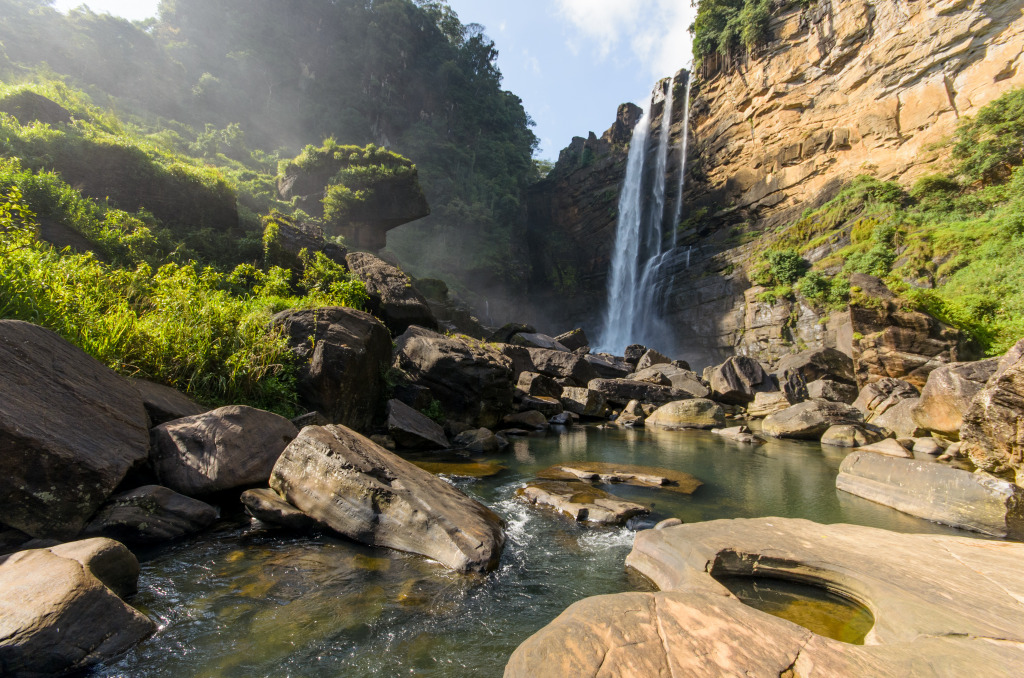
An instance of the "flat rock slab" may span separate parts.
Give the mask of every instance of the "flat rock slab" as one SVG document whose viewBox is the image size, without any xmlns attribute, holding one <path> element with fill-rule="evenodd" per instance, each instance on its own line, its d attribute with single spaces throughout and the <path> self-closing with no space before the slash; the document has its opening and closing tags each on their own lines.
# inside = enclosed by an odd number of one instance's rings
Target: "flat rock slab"
<svg viewBox="0 0 1024 678">
<path fill-rule="evenodd" d="M 503 520 L 486 507 L 470 498 L 443 480 L 385 450 L 368 439 L 342 426 L 306 427 L 279 457 L 270 479 L 270 486 L 286 501 L 307 515 L 354 541 L 425 555 L 459 572 L 482 572 L 497 567 L 505 540 Z"/>
<path fill-rule="evenodd" d="M 643 505 L 620 499 L 587 483 L 576 481 L 539 480 L 528 483 L 517 491 L 517 496 L 532 504 L 549 507 L 579 522 L 583 522 L 607 525 L 620 525 L 630 518 L 649 513 L 649 509 Z"/>
<path fill-rule="evenodd" d="M 499 475 L 508 468 L 495 462 L 485 461 L 425 461 L 415 460 L 411 462 L 418 467 L 433 474 L 467 478 L 487 478 Z"/>
<path fill-rule="evenodd" d="M 442 427 L 432 420 L 401 401 L 393 399 L 387 403 L 386 410 L 388 432 L 400 448 L 409 449 L 445 449 L 449 447 L 449 443 Z"/>
<path fill-rule="evenodd" d="M 624 484 L 642 487 L 652 487 L 684 494 L 691 494 L 703 484 L 699 479 L 685 472 L 662 468 L 605 462 L 582 462 L 553 466 L 540 472 L 538 476 L 543 479 L 554 480 L 580 480 L 586 482 L 610 484 Z"/>
<path fill-rule="evenodd" d="M 883 456 L 872 452 L 856 451 L 842 461 L 836 483 L 838 489 L 925 519 L 998 537 L 1024 538 L 1024 490 L 1015 484 L 984 473 L 973 473 L 935 462 Z"/>
<path fill-rule="evenodd" d="M 1024 555 L 1024 544 L 934 535 L 909 535 L 853 525 L 824 525 L 797 519 L 764 518 L 747 520 L 719 520 L 639 532 L 627 562 L 659 586 L 659 593 L 628 593 L 584 599 L 518 647 L 506 667 L 505 678 L 571 676 L 832 677 L 979 676 L 1018 676 L 1024 653 L 1024 575 L 1016 565 Z M 742 604 L 714 576 L 753 576 L 785 579 L 823 586 L 869 606 L 876 622 L 862 647 L 821 637 L 799 626 Z"/>
</svg>

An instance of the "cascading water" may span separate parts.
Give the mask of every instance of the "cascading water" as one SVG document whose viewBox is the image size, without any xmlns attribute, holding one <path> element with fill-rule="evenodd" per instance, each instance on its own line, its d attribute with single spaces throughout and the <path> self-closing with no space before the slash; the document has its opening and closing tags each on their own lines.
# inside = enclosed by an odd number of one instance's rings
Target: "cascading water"
<svg viewBox="0 0 1024 678">
<path fill-rule="evenodd" d="M 678 218 L 670 224 L 672 239 L 666 248 L 664 228 L 666 205 L 666 187 L 674 92 L 674 79 L 660 82 L 633 132 L 627 164 L 626 175 L 619 202 L 619 214 L 614 252 L 609 281 L 608 303 L 599 344 L 603 350 L 621 354 L 627 345 L 636 342 L 667 347 L 671 340 L 670 332 L 661 318 L 662 306 L 658 287 L 662 268 L 675 246 L 675 228 Z M 652 132 L 653 112 L 663 93 L 664 103 L 657 144 L 652 158 L 648 158 L 648 140 Z M 682 182 L 681 178 L 676 208 L 678 214 L 681 210 Z M 689 113 L 689 78 L 685 111 Z M 685 166 L 681 163 L 680 173 L 685 174 Z"/>
<path fill-rule="evenodd" d="M 673 224 L 672 238 L 673 248 L 677 245 L 678 226 L 682 215 L 688 150 L 691 91 L 692 80 L 691 73 L 687 73 L 685 103 L 683 113 L 683 128 L 680 149 L 681 156 L 675 214 L 672 224 Z M 689 249 L 688 251 L 688 263 L 689 261 Z"/>
</svg>

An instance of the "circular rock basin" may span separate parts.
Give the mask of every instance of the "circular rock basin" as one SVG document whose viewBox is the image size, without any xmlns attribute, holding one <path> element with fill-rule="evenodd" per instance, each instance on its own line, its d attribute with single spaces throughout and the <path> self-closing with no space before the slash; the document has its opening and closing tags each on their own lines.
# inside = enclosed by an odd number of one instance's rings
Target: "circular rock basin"
<svg viewBox="0 0 1024 678">
<path fill-rule="evenodd" d="M 715 578 L 746 605 L 797 624 L 819 635 L 850 644 L 863 645 L 865 637 L 874 625 L 874 617 L 868 609 L 860 604 L 816 586 L 774 578 L 741 576 L 720 576 Z"/>
</svg>

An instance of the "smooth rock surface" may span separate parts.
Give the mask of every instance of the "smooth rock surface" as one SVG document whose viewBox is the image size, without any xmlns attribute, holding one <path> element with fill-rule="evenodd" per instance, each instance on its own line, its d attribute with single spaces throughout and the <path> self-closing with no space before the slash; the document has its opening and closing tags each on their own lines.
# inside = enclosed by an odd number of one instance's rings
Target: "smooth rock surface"
<svg viewBox="0 0 1024 678">
<path fill-rule="evenodd" d="M 753 401 L 756 393 L 777 391 L 778 389 L 758 361 L 742 356 L 735 356 L 730 358 L 724 363 L 712 369 L 708 379 L 714 398 L 723 403 L 745 405 Z"/>
<path fill-rule="evenodd" d="M 898 438 L 910 438 L 917 437 L 926 433 L 925 429 L 919 426 L 913 414 L 920 403 L 920 398 L 911 398 L 899 402 L 893 406 L 888 408 L 881 414 L 873 414 L 869 419 L 870 423 L 893 432 Z"/>
<path fill-rule="evenodd" d="M 869 425 L 856 425 L 838 425 L 830 427 L 821 437 L 821 444 L 850 448 L 866 446 L 877 442 L 885 438 L 885 433 L 876 427 Z"/>
<path fill-rule="evenodd" d="M 821 400 L 812 400 L 795 405 L 766 417 L 762 424 L 762 430 L 765 434 L 779 438 L 788 438 L 820 440 L 821 436 L 831 427 L 837 425 L 849 425 L 863 423 L 863 417 L 857 409 L 848 405 Z"/>
<path fill-rule="evenodd" d="M 123 543 L 107 538 L 92 538 L 64 543 L 47 549 L 55 555 L 77 561 L 91 574 L 121 598 L 136 594 L 140 567 L 137 558 Z"/>
<path fill-rule="evenodd" d="M 609 462 L 585 461 L 557 465 L 539 472 L 538 477 L 548 480 L 577 481 L 610 485 L 615 484 L 623 484 L 657 489 L 690 495 L 704 484 L 693 475 L 681 471 L 649 466 Z"/>
<path fill-rule="evenodd" d="M 429 418 L 400 401 L 393 399 L 387 403 L 386 409 L 387 425 L 388 432 L 399 448 L 410 449 L 444 449 L 449 447 L 448 440 L 442 427 Z"/>
<path fill-rule="evenodd" d="M 89 536 L 102 536 L 132 545 L 160 544 L 198 532 L 212 525 L 219 515 L 217 509 L 201 501 L 179 494 L 168 488 L 150 485 L 115 495 L 99 510 L 86 527 L 83 534 Z"/>
<path fill-rule="evenodd" d="M 620 525 L 630 518 L 649 513 L 649 509 L 643 505 L 621 499 L 583 482 L 541 480 L 529 482 L 517 491 L 517 495 L 531 504 L 548 507 L 577 521 L 607 525 Z"/>
<path fill-rule="evenodd" d="M 318 525 L 317 521 L 303 513 L 283 499 L 280 495 L 268 488 L 250 489 L 242 493 L 240 500 L 250 515 L 262 522 L 273 525 L 277 525 L 298 531 L 304 531 L 313 529 Z"/>
<path fill-rule="evenodd" d="M 747 415 L 754 418 L 761 418 L 788 409 L 792 404 L 784 392 L 780 391 L 772 392 L 760 392 L 755 395 L 754 399 L 747 407 Z"/>
<path fill-rule="evenodd" d="M 587 388 L 565 387 L 560 399 L 565 410 L 583 417 L 596 418 L 606 418 L 608 411 L 607 399 L 602 393 Z"/>
<path fill-rule="evenodd" d="M 858 451 L 869 452 L 894 457 L 908 459 L 914 459 L 914 454 L 898 441 L 892 438 L 888 438 L 859 447 Z"/>
<path fill-rule="evenodd" d="M 671 363 L 671 359 L 654 349 L 650 349 L 644 353 L 636 364 L 635 371 L 639 372 L 657 365 L 666 365 Z"/>
<path fill-rule="evenodd" d="M 502 421 L 502 425 L 508 428 L 521 428 L 537 430 L 543 430 L 549 427 L 548 417 L 544 414 L 536 410 L 529 410 L 522 412 L 506 416 Z"/>
<path fill-rule="evenodd" d="M 667 428 L 685 428 L 708 429 L 725 426 L 725 415 L 722 407 L 713 401 L 705 399 L 688 399 L 669 403 L 660 407 L 646 420 L 645 425 Z"/>
<path fill-rule="evenodd" d="M 290 421 L 276 414 L 245 406 L 228 406 L 203 414 L 166 423 L 153 429 L 153 448 L 151 460 L 161 485 L 190 496 L 265 483 L 282 451 L 296 437 L 298 430 Z"/>
<path fill-rule="evenodd" d="M 961 450 L 978 468 L 997 473 L 1015 473 L 1018 484 L 1024 483 L 1024 356 L 1013 359 L 1013 352 L 1003 358 L 996 373 L 985 388 L 975 398 L 965 416 L 959 436 L 963 444 Z"/>
<path fill-rule="evenodd" d="M 355 541 L 425 555 L 458 572 L 486 572 L 497 566 L 505 540 L 503 521 L 491 511 L 444 481 L 387 451 L 345 427 L 307 427 L 284 452 L 273 469 L 269 484 L 283 499 L 310 517 Z"/>
<path fill-rule="evenodd" d="M 841 465 L 837 483 L 838 489 L 919 517 L 992 536 L 1020 539 L 1024 536 L 1024 488 L 984 473 L 972 473 L 935 462 L 903 459 L 858 451 L 848 456 Z"/>
<path fill-rule="evenodd" d="M 125 379 L 49 330 L 21 321 L 0 320 L 0 514 L 5 524 L 37 538 L 71 539 L 77 535 L 95 512 L 134 467 L 144 464 L 149 448 L 148 418 L 139 394 Z"/>
<path fill-rule="evenodd" d="M 628 377 L 633 371 L 632 366 L 620 358 L 616 358 L 607 354 L 589 354 L 582 357 L 597 373 L 600 379 L 622 379 Z"/>
<path fill-rule="evenodd" d="M 957 438 L 965 416 L 974 399 L 984 388 L 999 366 L 999 359 L 991 359 L 982 361 L 963 363 L 954 363 L 940 367 L 929 374 L 927 382 L 921 392 L 921 397 L 912 414 L 917 424 L 923 429 Z"/>
</svg>

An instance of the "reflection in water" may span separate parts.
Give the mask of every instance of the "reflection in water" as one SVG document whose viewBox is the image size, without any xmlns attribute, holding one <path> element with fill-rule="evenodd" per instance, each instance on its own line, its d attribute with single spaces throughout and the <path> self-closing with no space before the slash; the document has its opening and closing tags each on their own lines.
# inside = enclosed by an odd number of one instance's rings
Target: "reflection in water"
<svg viewBox="0 0 1024 678">
<path fill-rule="evenodd" d="M 576 601 L 588 596 L 632 590 L 646 585 L 624 571 L 623 563 L 634 538 L 630 528 L 586 528 L 553 514 L 528 507 L 514 497 L 516 489 L 545 467 L 572 462 L 592 461 L 662 467 L 690 473 L 705 483 L 691 496 L 651 488 L 614 485 L 603 489 L 652 508 L 652 517 L 630 525 L 634 529 L 671 516 L 690 522 L 719 518 L 773 516 L 809 518 L 823 523 L 846 522 L 917 532 L 953 531 L 835 491 L 835 478 L 843 453 L 824 451 L 814 444 L 774 441 L 755 448 L 702 432 L 575 428 L 558 436 L 516 439 L 512 452 L 496 460 L 510 469 L 497 477 L 451 481 L 499 513 L 508 523 L 508 541 L 499 570 L 486 577 L 462 577 L 420 557 L 357 545 L 328 535 L 300 537 L 261 529 L 241 516 L 226 519 L 199 538 L 161 549 L 144 559 L 139 595 L 132 601 L 161 625 L 157 634 L 119 660 L 99 669 L 94 675 L 145 677 L 352 677 L 409 674 L 444 677 L 501 676 L 506 659 L 520 643 Z"/>
</svg>

